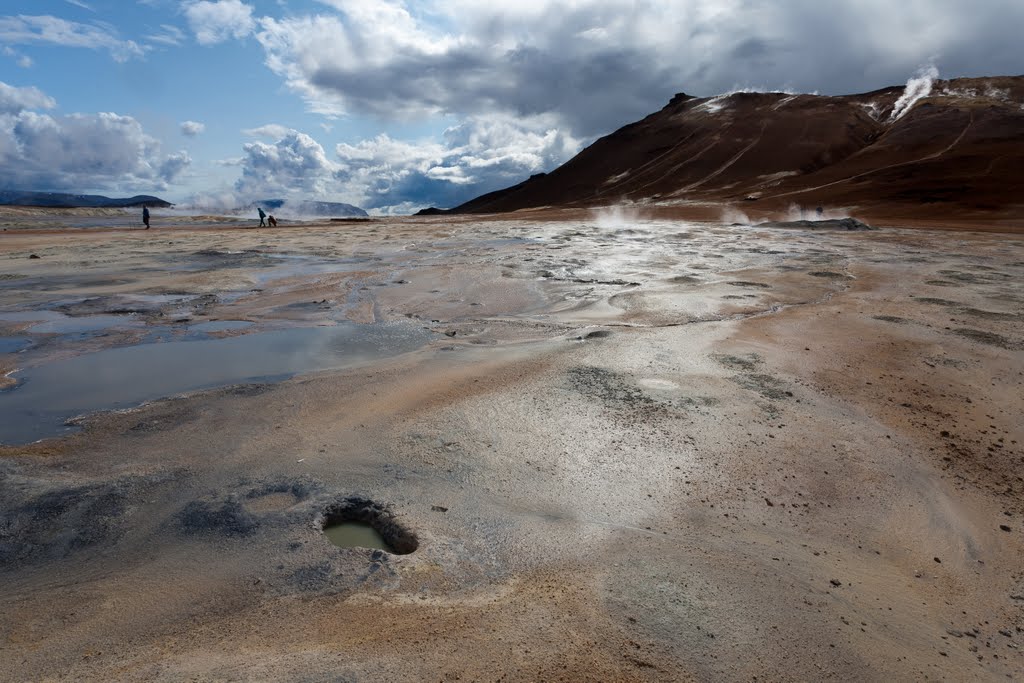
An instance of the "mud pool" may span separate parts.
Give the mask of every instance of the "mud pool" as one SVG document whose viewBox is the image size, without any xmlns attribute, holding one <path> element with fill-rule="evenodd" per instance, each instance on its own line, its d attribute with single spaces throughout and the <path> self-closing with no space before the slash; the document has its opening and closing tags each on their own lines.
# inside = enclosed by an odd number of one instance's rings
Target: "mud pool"
<svg viewBox="0 0 1024 683">
<path fill-rule="evenodd" d="M 389 552 L 393 552 L 392 548 L 387 544 L 379 532 L 369 525 L 357 522 L 345 522 L 325 527 L 323 531 L 328 540 L 334 545 L 341 548 L 356 548 L 377 549 Z"/>
</svg>

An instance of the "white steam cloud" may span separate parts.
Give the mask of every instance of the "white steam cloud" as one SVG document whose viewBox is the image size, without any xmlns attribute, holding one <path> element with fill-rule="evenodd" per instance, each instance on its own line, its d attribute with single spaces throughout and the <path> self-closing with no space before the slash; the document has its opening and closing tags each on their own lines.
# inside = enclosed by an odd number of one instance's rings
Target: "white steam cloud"
<svg viewBox="0 0 1024 683">
<path fill-rule="evenodd" d="M 939 74 L 937 67 L 933 64 L 922 68 L 912 77 L 907 81 L 904 93 L 895 104 L 890 119 L 894 121 L 899 119 L 909 111 L 919 100 L 928 96 L 931 92 L 934 81 L 938 78 Z"/>
</svg>

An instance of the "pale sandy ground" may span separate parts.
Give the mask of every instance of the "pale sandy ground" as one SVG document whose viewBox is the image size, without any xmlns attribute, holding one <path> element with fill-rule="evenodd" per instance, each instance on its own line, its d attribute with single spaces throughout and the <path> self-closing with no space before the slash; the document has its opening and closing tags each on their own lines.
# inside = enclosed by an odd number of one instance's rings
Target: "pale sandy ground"
<svg viewBox="0 0 1024 683">
<path fill-rule="evenodd" d="M 158 401 L 131 411 L 96 415 L 73 437 L 2 449 L 0 468 L 0 680 L 595 680 L 1019 680 L 1024 674 L 1024 242 L 1021 236 L 900 230 L 814 233 L 667 221 L 611 221 L 578 217 L 563 221 L 434 218 L 302 226 L 271 231 L 158 227 L 150 231 L 25 232 L 0 236 L 0 312 L 61 305 L 76 314 L 121 310 L 138 294 L 190 296 L 182 311 L 137 311 L 135 319 L 174 338 L 179 328 L 210 318 L 254 321 L 248 332 L 295 325 L 402 320 L 436 330 L 436 341 L 413 353 L 366 366 Z M 421 540 L 417 552 L 374 559 L 369 550 L 333 548 L 315 526 L 324 506 L 356 493 L 386 504 Z M 39 335 L 35 348 L 0 356 L 3 372 L 142 339 L 131 328 L 101 336 Z M 197 501 L 213 511 L 204 529 L 183 522 L 182 511 Z M 0 335 L 25 334 L 25 324 L 7 322 Z"/>
</svg>

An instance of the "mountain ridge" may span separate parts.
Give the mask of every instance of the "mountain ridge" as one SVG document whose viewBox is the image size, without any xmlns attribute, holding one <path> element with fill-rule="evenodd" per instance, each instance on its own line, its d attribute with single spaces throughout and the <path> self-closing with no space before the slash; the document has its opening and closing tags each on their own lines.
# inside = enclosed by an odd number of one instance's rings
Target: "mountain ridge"
<svg viewBox="0 0 1024 683">
<path fill-rule="evenodd" d="M 902 211 L 976 213 L 1024 210 L 1024 177 L 1015 170 L 1024 167 L 1024 76 L 935 80 L 926 96 L 913 100 L 901 100 L 909 89 L 895 86 L 855 95 L 829 96 L 780 93 L 736 92 L 702 99 L 678 93 L 660 110 L 599 139 L 554 171 L 535 175 L 514 186 L 483 195 L 452 209 L 451 213 L 500 213 L 538 207 L 586 207 L 619 203 L 764 202 L 779 206 L 790 204 L 842 206 L 885 205 Z"/>
<path fill-rule="evenodd" d="M 119 208 L 140 207 L 144 205 L 155 208 L 164 208 L 173 206 L 171 203 L 157 197 L 148 195 L 138 195 L 128 198 L 112 198 L 101 195 L 94 195 L 67 193 L 0 190 L 0 206 L 21 206 L 55 208 Z"/>
</svg>

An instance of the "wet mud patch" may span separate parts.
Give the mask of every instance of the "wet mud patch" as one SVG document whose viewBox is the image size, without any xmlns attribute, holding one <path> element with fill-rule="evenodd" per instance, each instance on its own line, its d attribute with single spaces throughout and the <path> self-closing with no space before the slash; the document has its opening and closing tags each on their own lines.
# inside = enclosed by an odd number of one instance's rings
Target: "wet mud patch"
<svg viewBox="0 0 1024 683">
<path fill-rule="evenodd" d="M 10 486 L 0 487 L 4 504 L 0 514 L 0 569 L 14 568 L 28 564 L 61 560 L 75 553 L 98 545 L 109 546 L 117 542 L 124 530 L 124 520 L 130 513 L 138 500 L 167 477 L 158 476 L 127 478 L 115 481 L 52 489 L 26 498 L 23 492 Z"/>
<path fill-rule="evenodd" d="M 845 274 L 832 271 L 813 271 L 808 273 L 810 276 L 827 279 L 838 280 L 852 280 L 853 277 Z"/>
<path fill-rule="evenodd" d="M 246 250 L 237 252 L 214 249 L 204 249 L 192 253 L 196 265 L 201 269 L 240 268 L 266 266 L 273 264 L 274 260 L 260 250 Z"/>
<path fill-rule="evenodd" d="M 732 286 L 749 288 L 753 288 L 770 289 L 771 285 L 764 283 L 749 281 L 731 281 L 726 283 L 727 284 Z"/>
<path fill-rule="evenodd" d="M 611 337 L 613 333 L 609 330 L 596 330 L 580 336 L 576 337 L 577 340 L 585 340 L 602 339 Z"/>
<path fill-rule="evenodd" d="M 741 355 L 733 355 L 715 354 L 710 357 L 723 367 L 739 372 L 729 379 L 743 388 L 753 391 L 770 400 L 782 400 L 792 397 L 793 393 L 785 382 L 769 374 L 759 371 L 764 363 L 763 359 L 756 353 Z"/>
<path fill-rule="evenodd" d="M 954 334 L 976 342 L 998 347 L 1009 350 L 1015 350 L 1021 348 L 1022 344 L 1014 342 L 1001 335 L 995 333 L 968 328 L 959 328 L 952 331 Z"/>
<path fill-rule="evenodd" d="M 394 554 L 409 554 L 418 550 L 419 542 L 417 535 L 398 521 L 389 506 L 368 499 L 357 497 L 351 497 L 327 506 L 317 518 L 316 522 L 319 527 L 332 542 L 343 547 L 368 547 L 364 545 L 340 545 L 353 539 L 364 539 L 368 542 L 377 543 L 373 538 L 379 537 L 380 545 L 369 546 Z M 361 534 L 358 530 L 359 526 L 372 531 L 376 534 Z"/>
<path fill-rule="evenodd" d="M 729 378 L 743 388 L 756 392 L 766 398 L 773 400 L 783 400 L 793 396 L 792 391 L 787 388 L 787 384 L 781 380 L 771 375 L 763 373 L 751 373 L 753 374 L 739 375 Z"/>
<path fill-rule="evenodd" d="M 1024 315 L 1018 314 L 986 310 L 967 307 L 957 309 L 959 313 L 979 318 L 991 320 L 1014 321 L 1019 321 L 1024 319 Z"/>
<path fill-rule="evenodd" d="M 763 364 L 763 360 L 756 352 L 739 356 L 735 355 L 715 354 L 711 356 L 713 360 L 724 367 L 745 372 L 752 372 L 758 367 Z"/>
<path fill-rule="evenodd" d="M 624 375 L 604 368 L 593 366 L 580 366 L 569 369 L 567 373 L 570 386 L 578 392 L 601 402 L 610 407 L 619 408 L 631 408 L 652 406 L 655 401 L 627 379 Z"/>
<path fill-rule="evenodd" d="M 1012 277 L 1004 273 L 993 271 L 987 271 L 981 274 L 954 270 L 942 270 L 938 273 L 950 280 L 961 283 L 976 284 L 983 284 L 1002 281 Z"/>
<path fill-rule="evenodd" d="M 123 296 L 118 295 L 91 297 L 58 305 L 53 309 L 71 317 L 98 315 L 125 315 L 134 314 L 144 316 L 159 316 L 163 314 L 159 307 Z"/>
<path fill-rule="evenodd" d="M 637 380 L 627 375 L 596 366 L 578 366 L 567 370 L 568 385 L 575 391 L 630 419 L 647 419 L 675 414 L 679 411 L 706 408 L 716 404 L 717 400 L 711 397 L 682 395 L 679 387 L 672 382 L 657 379 Z"/>
<path fill-rule="evenodd" d="M 235 495 L 220 501 L 193 501 L 187 504 L 178 516 L 178 524 L 181 531 L 187 535 L 205 535 L 246 536 L 256 531 L 260 526 L 260 520 L 242 505 Z"/>
<path fill-rule="evenodd" d="M 940 298 L 930 297 L 914 297 L 914 301 L 929 304 L 950 307 L 956 307 L 961 305 L 957 302 Z"/>
</svg>

